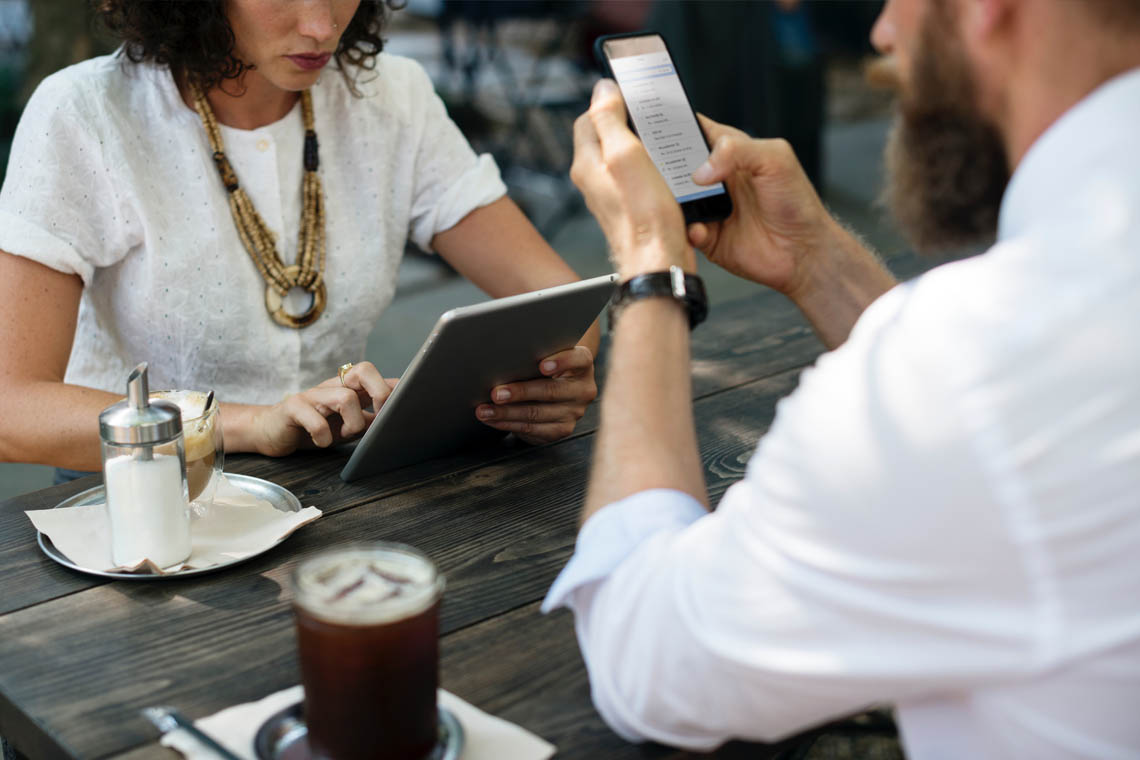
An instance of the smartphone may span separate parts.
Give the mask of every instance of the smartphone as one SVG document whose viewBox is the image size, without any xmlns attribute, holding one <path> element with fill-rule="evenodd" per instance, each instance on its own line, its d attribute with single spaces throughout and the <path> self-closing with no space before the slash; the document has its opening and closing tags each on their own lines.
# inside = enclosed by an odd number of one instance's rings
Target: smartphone
<svg viewBox="0 0 1140 760">
<path fill-rule="evenodd" d="M 651 158 L 681 206 L 686 223 L 721 220 L 731 215 L 733 203 L 723 182 L 712 186 L 696 185 L 690 176 L 708 157 L 710 149 L 675 67 L 666 43 L 661 35 L 649 32 L 601 36 L 594 42 L 595 55 L 604 74 L 616 81 L 627 108 L 631 126 L 645 146 Z"/>
</svg>

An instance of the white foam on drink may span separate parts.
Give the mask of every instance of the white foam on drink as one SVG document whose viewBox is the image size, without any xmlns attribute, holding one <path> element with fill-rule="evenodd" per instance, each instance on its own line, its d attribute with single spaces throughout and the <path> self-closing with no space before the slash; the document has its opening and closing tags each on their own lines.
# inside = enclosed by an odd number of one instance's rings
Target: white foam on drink
<svg viewBox="0 0 1140 760">
<path fill-rule="evenodd" d="M 179 408 L 183 422 L 198 418 L 203 415 L 207 394 L 201 391 L 179 390 L 171 391 L 158 391 L 151 394 L 152 397 L 161 398 L 176 404 Z"/>
<path fill-rule="evenodd" d="M 352 624 L 372 624 L 393 622 L 416 615 L 428 608 L 439 596 L 442 584 L 434 566 L 422 556 L 396 549 L 378 549 L 360 548 L 319 556 L 303 564 L 297 571 L 295 585 L 297 603 L 312 615 L 333 622 Z"/>
</svg>

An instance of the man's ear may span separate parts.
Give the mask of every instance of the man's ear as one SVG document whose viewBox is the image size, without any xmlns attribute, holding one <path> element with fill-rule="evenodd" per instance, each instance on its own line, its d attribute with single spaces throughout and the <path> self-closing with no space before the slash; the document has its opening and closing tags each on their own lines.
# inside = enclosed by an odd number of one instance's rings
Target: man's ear
<svg viewBox="0 0 1140 760">
<path fill-rule="evenodd" d="M 985 40 L 999 33 L 1005 28 L 1016 9 L 1023 0 L 959 0 L 959 16 L 961 27 L 960 32 L 977 41 Z"/>
</svg>

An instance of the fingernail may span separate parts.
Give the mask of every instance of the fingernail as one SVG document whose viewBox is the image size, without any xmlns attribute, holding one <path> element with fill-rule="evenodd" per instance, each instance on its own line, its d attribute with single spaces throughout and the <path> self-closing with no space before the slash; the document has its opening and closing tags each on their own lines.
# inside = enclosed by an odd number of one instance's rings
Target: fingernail
<svg viewBox="0 0 1140 760">
<path fill-rule="evenodd" d="M 592 102 L 595 102 L 604 97 L 609 96 L 615 93 L 617 89 L 616 85 L 611 79 L 600 79 L 596 85 L 593 93 Z"/>
<path fill-rule="evenodd" d="M 694 182 L 701 183 L 706 183 L 712 181 L 714 174 L 714 170 L 710 162 L 706 161 L 693 172 L 692 178 Z"/>
<path fill-rule="evenodd" d="M 477 415 L 482 419 L 489 419 L 495 416 L 495 410 L 491 407 L 480 407 L 477 411 Z"/>
<path fill-rule="evenodd" d="M 557 365 L 554 360 L 542 362 L 541 370 L 545 372 L 552 372 L 556 369 Z"/>
<path fill-rule="evenodd" d="M 511 395 L 510 391 L 505 388 L 499 388 L 494 393 L 494 400 L 502 402 L 510 399 Z"/>
</svg>

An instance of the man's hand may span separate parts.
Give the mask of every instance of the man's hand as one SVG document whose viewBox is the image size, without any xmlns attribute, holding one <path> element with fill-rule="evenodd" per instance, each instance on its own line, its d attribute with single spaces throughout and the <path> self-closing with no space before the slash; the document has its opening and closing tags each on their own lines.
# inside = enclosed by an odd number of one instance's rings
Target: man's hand
<svg viewBox="0 0 1140 760">
<path fill-rule="evenodd" d="M 350 439 L 364 432 L 395 387 L 397 380 L 384 378 L 370 361 L 354 364 L 343 378 L 333 377 L 308 390 L 288 396 L 277 404 L 267 407 L 254 407 L 252 424 L 253 438 L 252 445 L 259 453 L 270 456 L 283 456 L 304 448 L 324 448 Z"/>
<path fill-rule="evenodd" d="M 678 204 L 642 144 L 627 126 L 625 107 L 617 87 L 610 79 L 597 82 L 589 110 L 575 121 L 575 155 L 570 174 L 575 184 L 582 192 L 588 207 L 599 223 L 611 247 L 615 266 L 623 280 L 640 273 L 667 269 L 670 265 L 678 265 L 691 272 L 695 270 L 695 256 L 687 240 L 682 213 Z"/>
<path fill-rule="evenodd" d="M 692 224 L 686 233 L 681 209 L 639 140 L 626 126 L 625 109 L 615 84 L 603 79 L 596 87 L 589 111 L 575 122 L 575 159 L 570 174 L 603 229 L 622 279 L 676 265 L 695 271 L 695 258 L 690 243 L 701 249 L 710 260 L 731 272 L 784 293 L 799 306 L 829 349 L 841 344 L 866 306 L 896 283 L 891 275 L 871 253 L 827 213 L 785 140 L 753 140 L 741 132 L 702 117 L 702 124 L 714 146 L 707 164 L 694 173 L 694 182 L 705 185 L 724 180 L 733 199 L 734 213 L 724 222 Z"/>
<path fill-rule="evenodd" d="M 476 408 L 476 417 L 489 426 L 502 431 L 511 432 L 524 441 L 536 444 L 558 440 L 569 436 L 589 405 L 598 395 L 594 375 L 594 356 L 587 347 L 580 345 L 543 359 L 538 367 L 544 379 L 505 384 L 492 389 L 491 397 L 494 404 L 483 404 Z"/>
<path fill-rule="evenodd" d="M 736 130 L 702 117 L 702 125 L 714 146 L 707 163 L 694 172 L 694 182 L 707 185 L 724 180 L 733 199 L 734 211 L 728 219 L 717 223 L 691 225 L 688 232 L 690 242 L 703 251 L 710 260 L 737 275 L 774 288 L 791 298 L 807 317 L 828 349 L 842 344 L 864 308 L 895 284 L 894 278 L 870 251 L 828 214 L 785 140 L 755 140 Z"/>
<path fill-rule="evenodd" d="M 826 211 L 788 143 L 781 139 L 752 139 L 742 132 L 701 116 L 701 124 L 713 147 L 707 163 L 694 173 L 694 181 L 703 185 L 724 181 L 733 199 L 734 210 L 731 216 L 722 222 L 692 224 L 689 230 L 689 240 L 713 262 L 733 273 L 792 296 L 808 283 L 810 270 L 822 251 L 829 250 L 828 237 L 843 232 Z"/>
</svg>

